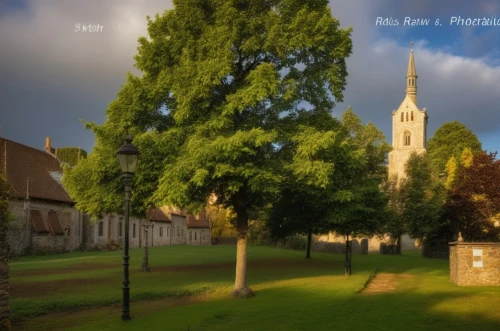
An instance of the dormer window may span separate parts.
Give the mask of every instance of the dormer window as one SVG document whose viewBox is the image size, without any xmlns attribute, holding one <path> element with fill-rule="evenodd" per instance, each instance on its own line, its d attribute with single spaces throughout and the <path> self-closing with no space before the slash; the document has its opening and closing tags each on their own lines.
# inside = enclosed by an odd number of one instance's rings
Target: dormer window
<svg viewBox="0 0 500 331">
<path fill-rule="evenodd" d="M 405 131 L 404 134 L 404 146 L 410 146 L 411 142 L 411 135 L 410 131 Z"/>
</svg>

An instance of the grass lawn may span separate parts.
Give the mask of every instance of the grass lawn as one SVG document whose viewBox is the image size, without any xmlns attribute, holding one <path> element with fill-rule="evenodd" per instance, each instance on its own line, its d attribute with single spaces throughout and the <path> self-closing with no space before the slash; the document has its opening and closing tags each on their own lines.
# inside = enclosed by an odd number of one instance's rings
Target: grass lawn
<svg viewBox="0 0 500 331">
<path fill-rule="evenodd" d="M 230 299 L 228 295 L 232 289 L 235 265 L 235 246 L 164 246 L 150 248 L 150 273 L 140 272 L 143 249 L 132 249 L 130 270 L 131 290 L 131 321 L 125 322 L 120 321 L 123 270 L 121 252 L 78 252 L 40 257 L 25 257 L 10 263 L 11 305 L 14 330 L 260 330 L 476 330 L 500 330 L 500 287 L 461 288 L 449 283 L 448 261 L 424 259 L 413 251 L 401 256 L 353 255 L 353 275 L 346 278 L 343 274 L 343 255 L 313 253 L 312 259 L 306 261 L 304 252 L 256 246 L 249 247 L 248 285 L 256 292 L 256 297 L 249 299 Z M 376 269 L 393 277 L 395 290 L 376 293 L 359 292 Z"/>
</svg>

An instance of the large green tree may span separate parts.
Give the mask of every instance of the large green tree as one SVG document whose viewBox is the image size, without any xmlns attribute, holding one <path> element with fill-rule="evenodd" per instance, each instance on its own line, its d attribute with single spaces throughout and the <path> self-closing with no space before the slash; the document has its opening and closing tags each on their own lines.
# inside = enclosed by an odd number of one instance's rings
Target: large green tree
<svg viewBox="0 0 500 331">
<path fill-rule="evenodd" d="M 462 152 L 465 148 L 469 148 L 474 154 L 482 151 L 482 146 L 476 135 L 464 125 L 457 121 L 445 123 L 437 130 L 432 138 L 428 141 L 427 148 L 427 153 L 429 154 L 432 171 L 436 172 L 439 177 L 443 177 L 445 174 L 446 165 L 452 156 L 453 157 L 458 160 L 461 156 Z"/>
<path fill-rule="evenodd" d="M 174 8 L 148 22 L 149 38 L 140 38 L 136 66 L 142 73 L 141 78 L 128 74 L 127 82 L 107 110 L 107 121 L 103 125 L 87 124 L 96 134 L 96 145 L 90 156 L 65 174 L 65 183 L 80 208 L 95 215 L 110 210 L 120 211 L 122 204 L 118 164 L 114 155 L 126 132 L 132 134 L 141 154 L 140 165 L 134 180 L 133 213 L 140 214 L 153 204 L 169 204 L 195 211 L 201 208 L 213 193 L 217 204 L 231 209 L 235 216 L 238 236 L 234 296 L 249 296 L 253 294 L 246 284 L 248 220 L 277 196 L 282 179 L 283 169 L 291 169 L 299 179 L 317 186 L 328 186 L 332 164 L 314 159 L 317 150 L 334 138 L 335 132 L 320 131 L 297 120 L 300 116 L 309 117 L 311 122 L 317 121 L 330 112 L 336 101 L 341 101 L 347 74 L 346 59 L 351 53 L 350 29 L 340 29 L 338 20 L 332 17 L 327 0 L 264 0 L 246 1 L 240 0 L 174 1 Z"/>
<path fill-rule="evenodd" d="M 404 199 L 404 207 L 402 212 L 402 216 L 406 231 L 405 232 L 414 238 L 423 238 L 429 234 L 439 229 L 441 225 L 443 209 L 442 209 L 445 197 L 445 192 L 444 187 L 441 182 L 436 179 L 431 170 L 430 160 L 429 155 L 412 153 L 406 164 L 406 178 L 402 185 L 401 191 Z"/>
<path fill-rule="evenodd" d="M 457 232 L 461 232 L 465 241 L 473 241 L 500 240 L 500 227 L 494 225 L 500 220 L 500 160 L 496 159 L 496 153 L 487 154 L 486 152 L 478 153 L 469 161 L 466 150 L 459 164 L 458 162 L 457 170 L 450 188 L 445 206 L 447 220 L 450 222 L 449 227 Z"/>
</svg>

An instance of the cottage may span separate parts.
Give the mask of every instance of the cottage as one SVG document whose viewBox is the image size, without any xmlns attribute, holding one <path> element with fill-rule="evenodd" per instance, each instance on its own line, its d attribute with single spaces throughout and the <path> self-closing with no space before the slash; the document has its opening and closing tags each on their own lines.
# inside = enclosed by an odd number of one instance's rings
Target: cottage
<svg viewBox="0 0 500 331">
<path fill-rule="evenodd" d="M 9 209 L 14 219 L 8 226 L 7 237 L 12 255 L 19 255 L 39 250 L 46 252 L 58 252 L 69 251 L 79 247 L 86 241 L 85 230 L 85 223 L 88 227 L 88 217 L 74 208 L 74 203 L 61 184 L 62 169 L 52 147 L 50 138 L 46 139 L 45 151 L 40 150 L 17 143 L 0 137 L 0 161 L 1 169 L 10 185 L 10 198 Z"/>
</svg>

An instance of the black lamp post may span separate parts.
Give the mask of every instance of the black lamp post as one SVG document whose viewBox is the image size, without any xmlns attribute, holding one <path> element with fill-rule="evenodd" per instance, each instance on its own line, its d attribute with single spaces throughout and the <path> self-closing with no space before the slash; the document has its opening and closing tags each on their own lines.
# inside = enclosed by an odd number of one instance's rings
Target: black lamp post
<svg viewBox="0 0 500 331">
<path fill-rule="evenodd" d="M 145 236 L 145 243 L 144 250 L 143 263 L 141 269 L 141 270 L 145 272 L 149 272 L 150 270 L 148 262 L 148 230 L 150 227 L 153 232 L 154 223 L 152 224 L 145 224 L 143 225 Z"/>
<path fill-rule="evenodd" d="M 121 319 L 125 321 L 130 319 L 129 292 L 129 257 L 128 253 L 129 245 L 129 222 L 130 204 L 132 184 L 132 178 L 136 169 L 139 152 L 137 148 L 132 145 L 132 137 L 128 134 L 125 138 L 125 144 L 123 144 L 117 152 L 122 172 L 122 176 L 125 183 L 125 229 L 123 265 L 124 267 L 123 294 L 123 302 Z"/>
</svg>

